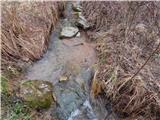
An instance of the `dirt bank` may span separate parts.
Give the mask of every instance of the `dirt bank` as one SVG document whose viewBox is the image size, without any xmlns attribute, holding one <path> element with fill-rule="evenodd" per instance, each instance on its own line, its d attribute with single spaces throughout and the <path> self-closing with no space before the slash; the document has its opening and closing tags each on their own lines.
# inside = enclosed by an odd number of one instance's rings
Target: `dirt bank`
<svg viewBox="0 0 160 120">
<path fill-rule="evenodd" d="M 54 27 L 63 11 L 64 7 L 64 3 L 62 2 L 2 2 L 2 20 L 1 18 L 2 26 L 1 25 L 2 29 L 2 42 L 1 40 L 2 46 L 2 72 L 4 72 L 15 67 L 21 67 L 19 68 L 23 67 L 21 66 L 16 63 L 33 61 L 39 59 L 47 48 L 48 46 L 50 31 L 55 28 Z"/>
<path fill-rule="evenodd" d="M 99 69 L 96 78 L 99 82 L 102 81 L 102 87 L 106 94 L 106 99 L 109 99 L 112 103 L 112 107 L 115 112 L 121 117 L 128 119 L 147 119 L 151 120 L 160 119 L 159 112 L 160 114 L 160 73 L 159 75 L 160 67 L 160 58 L 158 57 L 160 54 L 160 48 L 158 48 L 160 36 L 160 25 L 158 21 L 160 17 L 160 9 L 159 11 L 160 3 L 158 2 L 81 2 L 84 9 L 83 13 L 86 17 L 93 25 L 93 30 L 87 32 L 91 40 L 96 41 L 97 43 L 97 50 L 99 58 Z M 152 54 L 152 57 L 138 74 L 136 74 L 139 69 L 144 65 L 147 60 Z M 153 52 L 157 47 L 157 49 L 153 54 Z"/>
</svg>

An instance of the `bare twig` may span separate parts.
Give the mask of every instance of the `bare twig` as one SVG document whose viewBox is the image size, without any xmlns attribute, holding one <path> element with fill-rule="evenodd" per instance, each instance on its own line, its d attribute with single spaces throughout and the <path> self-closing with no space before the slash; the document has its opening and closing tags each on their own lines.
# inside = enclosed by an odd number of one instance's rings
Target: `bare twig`
<svg viewBox="0 0 160 120">
<path fill-rule="evenodd" d="M 136 77 L 137 74 L 141 71 L 151 58 L 156 52 L 159 48 L 160 46 L 160 41 L 159 43 L 155 50 L 153 50 L 153 51 L 150 56 L 149 56 L 145 62 L 136 73 L 132 76 L 130 80 L 131 80 Z"/>
</svg>

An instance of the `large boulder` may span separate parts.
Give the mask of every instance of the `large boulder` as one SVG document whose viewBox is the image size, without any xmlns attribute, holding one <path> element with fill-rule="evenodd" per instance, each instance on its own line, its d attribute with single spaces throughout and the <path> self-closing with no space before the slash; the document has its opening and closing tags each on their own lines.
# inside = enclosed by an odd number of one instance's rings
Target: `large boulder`
<svg viewBox="0 0 160 120">
<path fill-rule="evenodd" d="M 53 102 L 54 101 L 53 96 L 52 90 L 53 88 L 52 83 L 51 83 L 47 81 L 39 80 L 24 80 L 26 81 L 22 81 L 20 87 L 20 94 L 22 98 L 30 107 L 35 108 L 46 108 L 50 107 L 50 106 Z"/>
</svg>

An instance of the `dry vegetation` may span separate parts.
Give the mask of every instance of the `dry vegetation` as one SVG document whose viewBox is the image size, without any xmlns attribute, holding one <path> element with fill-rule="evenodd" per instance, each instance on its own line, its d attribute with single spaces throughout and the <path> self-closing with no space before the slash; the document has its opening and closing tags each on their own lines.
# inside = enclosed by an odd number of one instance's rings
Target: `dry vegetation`
<svg viewBox="0 0 160 120">
<path fill-rule="evenodd" d="M 84 9 L 83 13 L 86 17 L 93 25 L 93 30 L 87 32 L 91 40 L 96 40 L 97 44 L 97 49 L 99 60 L 99 67 L 98 71 L 96 75 L 96 79 L 102 82 L 102 87 L 106 94 L 106 98 L 111 101 L 114 113 L 115 112 L 121 117 L 126 119 L 153 120 L 160 120 L 160 55 L 160 25 L 159 21 L 160 17 L 160 2 L 81 2 Z M 147 59 L 149 60 L 141 70 L 142 65 L 143 66 Z"/>
<path fill-rule="evenodd" d="M 20 61 L 33 61 L 40 58 L 42 56 L 48 45 L 49 38 L 50 32 L 55 26 L 55 25 L 58 20 L 60 15 L 64 8 L 64 3 L 62 2 L 2 2 L 2 14 L 1 23 L 2 21 L 1 30 L 1 36 L 2 42 L 1 40 L 2 48 L 2 72 L 6 69 L 8 65 L 16 65 L 15 63 L 19 62 Z"/>
<path fill-rule="evenodd" d="M 24 79 L 23 75 L 21 70 L 25 67 L 27 67 L 26 65 L 35 60 L 40 59 L 40 58 L 48 47 L 50 32 L 54 29 L 56 24 L 63 12 L 65 6 L 64 2 L 56 2 L 52 1 L 42 2 L 29 1 L 23 2 L 13 1 L 15 2 L 8 2 L 6 1 L 1 3 L 2 10 L 1 15 L 1 68 L 2 72 L 1 79 L 2 88 L 6 89 L 6 91 L 2 90 L 1 96 L 2 104 L 2 119 L 13 120 L 20 120 L 24 119 L 25 120 L 29 120 L 33 117 L 38 117 L 34 119 L 42 119 L 39 117 L 43 116 L 47 119 L 48 116 L 29 109 L 19 97 L 17 97 L 19 93 L 19 80 Z M 2 79 L 4 76 L 9 79 L 5 81 Z"/>
<path fill-rule="evenodd" d="M 99 68 L 95 78 L 103 83 L 102 87 L 106 94 L 105 98 L 112 102 L 113 111 L 117 113 L 121 117 L 126 119 L 151 120 L 160 120 L 160 48 L 156 47 L 160 44 L 160 2 L 82 2 L 83 9 L 83 13 L 89 22 L 93 25 L 92 30 L 87 32 L 91 40 L 96 40 L 97 44 L 97 49 L 99 60 Z M 60 2 L 6 2 L 2 4 L 1 30 L 2 56 L 2 72 L 11 65 L 17 65 L 17 62 L 22 61 L 33 61 L 40 58 L 42 56 L 48 45 L 49 35 L 52 28 L 54 28 L 59 16 L 63 10 L 64 4 Z M 142 69 L 141 68 L 150 56 L 152 56 Z M 135 74 L 139 69 L 140 71 L 135 77 Z M 152 52 L 156 49 L 156 52 Z M 99 90 L 97 93 L 102 91 Z"/>
</svg>

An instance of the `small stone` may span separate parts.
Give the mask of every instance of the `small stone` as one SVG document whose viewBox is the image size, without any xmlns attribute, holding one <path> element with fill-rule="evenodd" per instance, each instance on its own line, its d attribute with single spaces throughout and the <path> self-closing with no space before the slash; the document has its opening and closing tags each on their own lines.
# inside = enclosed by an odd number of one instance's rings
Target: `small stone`
<svg viewBox="0 0 160 120">
<path fill-rule="evenodd" d="M 80 37 L 80 32 L 78 32 L 76 36 L 76 37 Z"/>
<path fill-rule="evenodd" d="M 66 76 L 61 76 L 59 80 L 60 81 L 64 81 L 68 80 L 68 77 Z"/>
<path fill-rule="evenodd" d="M 76 35 L 79 31 L 80 30 L 76 27 L 63 27 L 61 32 L 60 37 L 63 38 L 65 37 L 70 38 L 76 36 Z"/>
<path fill-rule="evenodd" d="M 82 7 L 80 5 L 76 4 L 72 4 L 72 9 L 76 12 L 81 12 L 82 11 Z"/>
<path fill-rule="evenodd" d="M 49 81 L 37 80 L 24 80 L 26 81 L 22 81 L 20 87 L 20 95 L 25 102 L 31 107 L 34 108 L 46 108 L 50 107 L 50 106 L 53 102 L 53 95 L 52 90 L 53 88 L 52 83 L 48 82 Z"/>
</svg>

